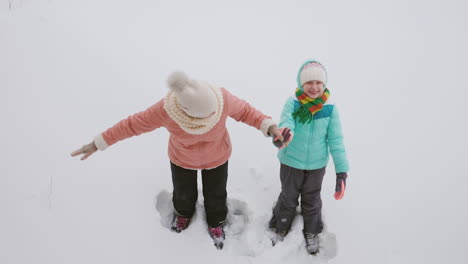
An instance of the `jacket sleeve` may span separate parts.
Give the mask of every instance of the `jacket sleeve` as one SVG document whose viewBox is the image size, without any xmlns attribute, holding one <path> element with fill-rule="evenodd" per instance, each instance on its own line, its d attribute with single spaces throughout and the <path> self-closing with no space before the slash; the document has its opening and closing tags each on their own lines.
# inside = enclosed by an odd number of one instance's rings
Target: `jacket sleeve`
<svg viewBox="0 0 468 264">
<path fill-rule="evenodd" d="M 343 141 L 343 135 L 338 111 L 335 105 L 331 113 L 330 122 L 328 128 L 328 143 L 331 155 L 333 159 L 334 164 L 336 173 L 345 172 L 349 172 L 349 164 L 346 156 L 346 152 L 345 147 Z"/>
<path fill-rule="evenodd" d="M 103 150 L 119 141 L 123 140 L 130 137 L 140 135 L 140 134 L 152 131 L 164 125 L 163 110 L 164 99 L 160 101 L 143 111 L 132 115 L 127 118 L 122 120 L 104 132 L 100 134 L 95 137 L 94 141 L 98 149 Z"/>
<path fill-rule="evenodd" d="M 269 116 L 265 115 L 261 112 L 253 107 L 247 102 L 235 96 L 225 89 L 223 88 L 224 92 L 223 93 L 225 97 L 225 101 L 228 113 L 229 116 L 236 120 L 247 124 L 261 130 L 264 135 L 268 137 L 268 128 L 272 125 L 277 125 Z"/>
<path fill-rule="evenodd" d="M 290 98 L 288 98 L 288 99 L 284 105 L 283 108 L 280 119 L 280 123 L 279 126 L 282 127 L 286 127 L 290 129 L 291 129 L 292 132 L 294 132 L 295 126 L 295 121 L 292 115 L 294 111 L 294 103 L 295 105 L 294 99 Z"/>
</svg>

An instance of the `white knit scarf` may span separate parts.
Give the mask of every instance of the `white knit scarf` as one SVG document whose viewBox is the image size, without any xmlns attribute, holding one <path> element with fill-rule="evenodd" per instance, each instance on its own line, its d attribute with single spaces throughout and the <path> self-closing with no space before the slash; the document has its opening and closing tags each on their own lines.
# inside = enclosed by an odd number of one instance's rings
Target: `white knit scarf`
<svg viewBox="0 0 468 264">
<path fill-rule="evenodd" d="M 215 114 L 205 118 L 198 118 L 187 115 L 179 106 L 177 100 L 176 94 L 172 90 L 168 93 L 164 100 L 164 110 L 168 113 L 169 117 L 173 120 L 186 132 L 190 134 L 199 135 L 203 134 L 207 132 L 217 124 L 221 117 L 223 110 L 224 104 L 223 97 L 221 89 L 210 84 L 210 86 L 217 98 L 218 103 L 218 107 Z"/>
</svg>

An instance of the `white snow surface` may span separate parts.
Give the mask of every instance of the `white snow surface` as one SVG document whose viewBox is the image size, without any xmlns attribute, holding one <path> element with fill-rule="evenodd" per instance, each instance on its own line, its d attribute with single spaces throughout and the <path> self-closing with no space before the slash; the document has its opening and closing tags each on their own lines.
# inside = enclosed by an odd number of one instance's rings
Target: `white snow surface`
<svg viewBox="0 0 468 264">
<path fill-rule="evenodd" d="M 5 0 L 0 3 L 0 147 L 0 264 L 165 263 L 251 263 L 260 264 L 287 263 L 369 263 L 402 264 L 465 263 L 468 249 L 467 171 L 462 164 L 466 163 L 468 112 L 466 108 L 468 56 L 468 2 L 455 0 L 395 1 L 260 1 L 55 0 Z M 230 120 L 228 124 L 234 151 L 229 161 L 227 238 L 224 250 L 216 250 L 207 232 L 201 190 L 195 215 L 189 228 L 179 234 L 170 231 L 172 185 L 167 150 L 168 132 L 163 129 L 123 141 L 82 161 L 69 154 L 118 121 L 153 104 L 167 93 L 166 79 L 171 71 L 182 70 L 192 77 L 221 85 L 277 120 L 285 101 L 295 88 L 296 70 L 308 58 L 318 59 L 327 66 L 331 96 L 339 106 L 350 165 L 347 193 L 342 201 L 333 200 L 335 177 L 332 160 L 328 165 L 322 191 L 325 232 L 321 235 L 322 251 L 318 256 L 307 256 L 302 235 L 302 217 L 297 215 L 290 233 L 282 243 L 272 248 L 267 227 L 272 207 L 280 191 L 279 166 L 271 140 L 249 126 Z"/>
</svg>

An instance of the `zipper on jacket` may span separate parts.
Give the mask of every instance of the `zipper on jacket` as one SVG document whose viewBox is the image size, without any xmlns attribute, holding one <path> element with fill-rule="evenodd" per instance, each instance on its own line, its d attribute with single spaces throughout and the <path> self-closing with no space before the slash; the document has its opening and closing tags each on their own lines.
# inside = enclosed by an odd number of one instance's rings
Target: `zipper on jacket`
<svg viewBox="0 0 468 264">
<path fill-rule="evenodd" d="M 312 119 L 310 124 L 310 128 L 308 132 L 309 132 L 308 136 L 309 140 L 307 147 L 307 155 L 305 157 L 304 164 L 307 166 L 306 164 L 310 154 L 310 148 L 312 140 L 312 138 L 313 124 L 314 120 Z"/>
</svg>

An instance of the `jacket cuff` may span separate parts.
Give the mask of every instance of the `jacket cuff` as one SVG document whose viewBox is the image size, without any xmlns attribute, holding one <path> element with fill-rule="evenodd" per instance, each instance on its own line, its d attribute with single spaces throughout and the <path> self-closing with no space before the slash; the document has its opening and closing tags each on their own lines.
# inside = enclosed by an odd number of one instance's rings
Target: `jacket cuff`
<svg viewBox="0 0 468 264">
<path fill-rule="evenodd" d="M 97 148 L 102 151 L 106 149 L 106 148 L 110 146 L 107 143 L 104 139 L 102 135 L 102 134 L 97 135 L 94 139 L 94 142 Z"/>
<path fill-rule="evenodd" d="M 273 125 L 277 125 L 272 119 L 268 118 L 266 119 L 264 119 L 261 124 L 260 129 L 264 135 L 265 136 L 267 137 L 271 135 L 268 134 L 268 129 Z"/>
<path fill-rule="evenodd" d="M 336 176 L 341 178 L 345 178 L 346 179 L 348 177 L 347 172 L 340 172 L 336 173 Z"/>
</svg>

